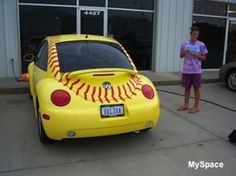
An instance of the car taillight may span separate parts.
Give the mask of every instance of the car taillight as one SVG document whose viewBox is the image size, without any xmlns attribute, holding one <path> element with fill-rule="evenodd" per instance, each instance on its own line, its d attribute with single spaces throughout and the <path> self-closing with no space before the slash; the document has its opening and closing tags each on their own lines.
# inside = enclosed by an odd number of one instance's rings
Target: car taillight
<svg viewBox="0 0 236 176">
<path fill-rule="evenodd" d="M 153 99 L 154 95 L 154 92 L 151 86 L 147 85 L 143 85 L 141 89 L 144 96 L 148 99 Z"/>
<path fill-rule="evenodd" d="M 63 90 L 55 90 L 51 95 L 51 100 L 54 105 L 59 106 L 64 106 L 68 104 L 70 102 L 71 98 L 68 92 L 67 92 Z"/>
</svg>

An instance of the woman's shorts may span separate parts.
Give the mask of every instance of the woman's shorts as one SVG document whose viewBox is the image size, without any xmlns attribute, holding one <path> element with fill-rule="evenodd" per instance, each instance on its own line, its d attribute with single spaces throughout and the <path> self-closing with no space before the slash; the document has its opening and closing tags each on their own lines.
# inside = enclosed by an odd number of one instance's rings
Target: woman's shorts
<svg viewBox="0 0 236 176">
<path fill-rule="evenodd" d="M 182 86 L 186 88 L 191 88 L 192 85 L 194 88 L 200 88 L 201 86 L 201 74 L 182 74 Z"/>
</svg>

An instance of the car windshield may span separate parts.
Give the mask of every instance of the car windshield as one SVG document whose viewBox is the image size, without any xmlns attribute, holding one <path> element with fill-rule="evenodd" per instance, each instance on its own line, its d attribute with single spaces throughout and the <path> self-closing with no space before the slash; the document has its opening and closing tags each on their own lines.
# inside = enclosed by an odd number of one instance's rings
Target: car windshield
<svg viewBox="0 0 236 176">
<path fill-rule="evenodd" d="M 120 46 L 116 44 L 107 42 L 91 41 L 74 41 L 72 42 L 65 42 L 56 44 L 57 49 L 58 53 L 60 68 L 61 72 L 70 72 L 87 69 L 102 68 L 117 68 L 132 69 L 132 67 L 125 54 L 122 50 Z"/>
</svg>

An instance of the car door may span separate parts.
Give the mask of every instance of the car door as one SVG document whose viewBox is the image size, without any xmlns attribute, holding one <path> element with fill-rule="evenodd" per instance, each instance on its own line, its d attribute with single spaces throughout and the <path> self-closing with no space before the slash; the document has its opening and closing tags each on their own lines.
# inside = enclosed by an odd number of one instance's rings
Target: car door
<svg viewBox="0 0 236 176">
<path fill-rule="evenodd" d="M 46 77 L 47 73 L 47 69 L 48 53 L 48 44 L 46 40 L 42 43 L 42 44 L 39 50 L 38 54 L 35 59 L 34 64 L 34 71 L 33 75 L 34 74 L 33 78 L 35 79 L 33 79 L 34 89 L 35 89 L 38 82 L 42 79 Z"/>
</svg>

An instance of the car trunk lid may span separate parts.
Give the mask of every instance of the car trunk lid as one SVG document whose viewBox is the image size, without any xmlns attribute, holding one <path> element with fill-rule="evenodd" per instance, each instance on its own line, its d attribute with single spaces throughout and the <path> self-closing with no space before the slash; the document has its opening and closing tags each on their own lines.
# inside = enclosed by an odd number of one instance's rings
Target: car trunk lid
<svg viewBox="0 0 236 176">
<path fill-rule="evenodd" d="M 141 81 L 136 72 L 132 70 L 120 69 L 104 70 L 99 70 L 74 72 L 68 73 L 62 75 L 61 83 L 66 86 L 77 95 L 88 101 L 106 103 L 125 101 L 132 98 L 137 95 L 137 91 L 141 90 L 141 85 L 142 87 Z"/>
</svg>

